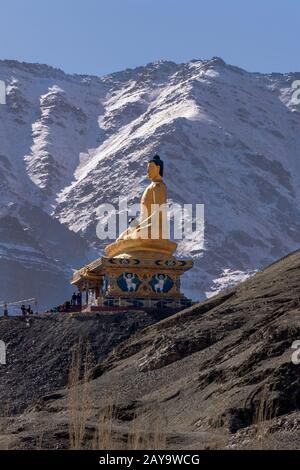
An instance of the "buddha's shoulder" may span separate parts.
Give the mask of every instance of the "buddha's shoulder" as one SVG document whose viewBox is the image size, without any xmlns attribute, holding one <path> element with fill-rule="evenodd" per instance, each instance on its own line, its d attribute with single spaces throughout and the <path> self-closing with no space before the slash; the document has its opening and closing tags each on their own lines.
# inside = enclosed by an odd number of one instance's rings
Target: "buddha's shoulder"
<svg viewBox="0 0 300 470">
<path fill-rule="evenodd" d="M 159 192 L 165 192 L 166 190 L 166 186 L 164 182 L 162 181 L 155 182 L 153 181 L 147 187 L 144 192 L 144 196 L 148 194 L 148 193 Z"/>
<path fill-rule="evenodd" d="M 152 184 L 154 188 L 165 189 L 166 189 L 166 185 L 165 185 L 164 181 L 159 181 L 157 182 L 153 182 Z"/>
</svg>

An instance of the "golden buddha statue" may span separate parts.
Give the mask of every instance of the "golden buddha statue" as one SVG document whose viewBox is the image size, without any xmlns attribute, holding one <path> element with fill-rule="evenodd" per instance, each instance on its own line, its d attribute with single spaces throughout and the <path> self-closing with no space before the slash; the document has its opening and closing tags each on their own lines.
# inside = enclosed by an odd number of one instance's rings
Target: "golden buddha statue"
<svg viewBox="0 0 300 470">
<path fill-rule="evenodd" d="M 173 254 L 177 247 L 176 243 L 169 240 L 168 222 L 167 215 L 167 189 L 163 179 L 163 162 L 157 154 L 148 163 L 147 174 L 151 182 L 144 192 L 141 201 L 140 220 L 130 224 L 129 228 L 122 233 L 115 242 L 107 246 L 105 250 L 106 254 L 111 257 L 119 256 L 144 255 L 147 253 L 147 257 L 157 256 L 159 255 L 169 257 Z"/>
<path fill-rule="evenodd" d="M 81 292 L 85 292 L 86 304 L 86 311 L 116 309 L 122 309 L 173 308 L 177 310 L 191 305 L 191 301 L 184 296 L 180 289 L 180 277 L 193 266 L 193 261 L 178 259 L 173 255 L 177 247 L 176 243 L 169 240 L 167 210 L 167 189 L 163 179 L 163 163 L 159 156 L 155 155 L 148 163 L 147 173 L 150 181 L 141 198 L 139 220 L 134 220 L 115 242 L 107 246 L 105 250 L 106 255 L 101 257 L 79 270 L 73 275 L 72 284 L 77 285 Z"/>
</svg>

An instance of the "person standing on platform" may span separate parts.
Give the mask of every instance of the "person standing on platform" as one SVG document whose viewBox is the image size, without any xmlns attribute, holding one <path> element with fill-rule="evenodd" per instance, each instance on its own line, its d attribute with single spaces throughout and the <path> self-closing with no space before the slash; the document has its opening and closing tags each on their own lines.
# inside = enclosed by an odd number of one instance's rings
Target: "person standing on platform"
<svg viewBox="0 0 300 470">
<path fill-rule="evenodd" d="M 8 310 L 7 303 L 5 303 L 4 306 L 4 312 L 3 313 L 4 317 L 8 317 Z"/>
<path fill-rule="evenodd" d="M 75 306 L 76 305 L 77 297 L 75 292 L 74 292 L 71 299 L 71 305 Z"/>
<path fill-rule="evenodd" d="M 82 297 L 81 292 L 78 292 L 76 297 L 76 301 L 78 306 L 81 306 L 82 302 Z"/>
</svg>

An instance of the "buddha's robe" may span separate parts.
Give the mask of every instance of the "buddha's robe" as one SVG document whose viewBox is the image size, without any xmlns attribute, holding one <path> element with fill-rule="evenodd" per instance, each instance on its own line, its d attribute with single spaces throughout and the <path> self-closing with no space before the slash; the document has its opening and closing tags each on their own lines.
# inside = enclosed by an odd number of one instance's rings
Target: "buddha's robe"
<svg viewBox="0 0 300 470">
<path fill-rule="evenodd" d="M 166 207 L 167 199 L 167 189 L 165 183 L 161 180 L 157 181 L 153 181 L 145 190 L 141 199 L 141 207 L 140 226 L 142 234 L 141 237 L 144 238 L 160 239 L 167 238 L 167 211 Z"/>
<path fill-rule="evenodd" d="M 123 239 L 169 239 L 167 216 L 167 188 L 162 179 L 157 181 L 152 181 L 145 190 L 141 198 L 140 215 L 140 219 L 138 224 L 135 228 L 131 227 L 121 234 L 118 240 Z"/>
</svg>

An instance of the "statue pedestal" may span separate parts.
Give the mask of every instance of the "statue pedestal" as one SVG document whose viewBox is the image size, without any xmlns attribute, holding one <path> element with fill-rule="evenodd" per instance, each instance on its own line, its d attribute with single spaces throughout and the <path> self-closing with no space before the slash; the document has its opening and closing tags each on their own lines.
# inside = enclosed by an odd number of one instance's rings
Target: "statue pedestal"
<svg viewBox="0 0 300 470">
<path fill-rule="evenodd" d="M 74 274 L 72 284 L 77 286 L 83 293 L 83 303 L 101 309 L 109 307 L 160 308 L 171 308 L 178 309 L 187 307 L 191 305 L 191 301 L 184 296 L 180 289 L 180 276 L 194 265 L 192 260 L 181 260 L 165 254 L 151 251 L 149 243 L 149 250 L 137 251 L 124 253 L 113 256 L 104 256 L 86 266 Z M 177 245 L 173 242 L 168 242 L 173 247 Z M 153 244 L 156 240 L 148 240 Z M 109 252 L 109 247 L 115 244 L 109 246 L 105 252 Z"/>
</svg>

